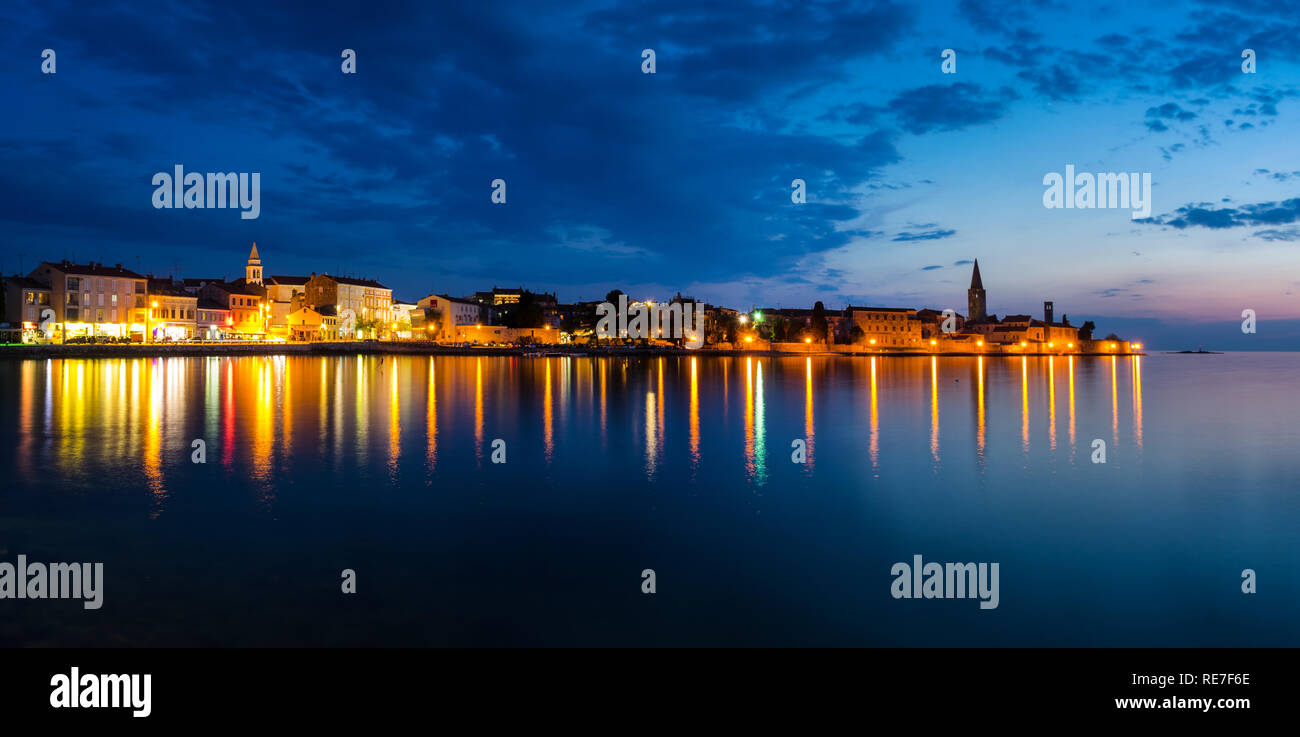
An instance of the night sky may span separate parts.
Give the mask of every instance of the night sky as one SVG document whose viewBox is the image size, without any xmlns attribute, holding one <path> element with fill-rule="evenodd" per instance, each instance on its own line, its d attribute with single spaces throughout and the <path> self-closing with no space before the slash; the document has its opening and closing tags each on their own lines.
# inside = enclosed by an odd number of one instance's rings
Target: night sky
<svg viewBox="0 0 1300 737">
<path fill-rule="evenodd" d="M 1300 2 L 1027 3 L 681 2 L 364 2 L 329 8 L 264 0 L 256 3 L 5 3 L 0 15 L 0 90 L 8 103 L 0 124 L 0 266 L 8 274 L 47 259 L 97 260 L 157 274 L 237 277 L 254 240 L 269 274 L 343 273 L 379 279 L 403 299 L 518 285 L 557 293 L 562 302 L 602 298 L 611 287 L 654 299 L 681 293 L 735 307 L 857 304 L 949 308 L 964 312 L 971 258 L 979 258 L 991 312 L 1040 314 L 1044 298 L 1072 318 L 1162 347 L 1300 348 L 1300 100 Z M 1086 172 L 1151 172 L 1154 188 L 1151 219 L 1135 222 L 1127 209 L 1049 210 L 1042 205 L 1044 175 L 1069 165 Z M 261 172 L 261 216 L 245 221 L 236 210 L 153 209 L 151 177 L 178 164 L 193 172 Z M 1257 311 L 1260 334 L 1240 335 L 1240 312 Z M 790 202 L 794 178 L 807 180 L 807 204 Z M 41 51 L 57 52 L 57 74 L 41 74 Z M 957 73 L 940 72 L 945 47 L 957 51 Z M 340 71 L 344 48 L 356 50 L 357 74 Z M 496 178 L 507 181 L 507 204 L 489 201 Z M 656 50 L 657 74 L 641 73 L 645 48 Z M 1245 47 L 1256 51 L 1257 74 L 1241 72 Z"/>
</svg>

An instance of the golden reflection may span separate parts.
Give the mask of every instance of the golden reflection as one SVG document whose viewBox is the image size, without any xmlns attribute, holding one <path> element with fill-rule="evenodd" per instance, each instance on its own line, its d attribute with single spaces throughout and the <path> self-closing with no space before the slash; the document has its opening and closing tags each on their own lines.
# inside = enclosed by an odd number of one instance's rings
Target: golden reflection
<svg viewBox="0 0 1300 737">
<path fill-rule="evenodd" d="M 264 356 L 255 370 L 257 383 L 255 397 L 252 457 L 253 476 L 264 483 L 271 482 L 271 456 L 273 413 L 272 396 L 273 388 L 269 362 Z"/>
<path fill-rule="evenodd" d="M 1112 383 L 1112 407 L 1113 429 L 1113 443 L 1118 446 L 1118 403 L 1117 380 L 1117 357 L 1111 355 Z"/>
<path fill-rule="evenodd" d="M 355 362 L 357 377 L 355 393 L 356 415 L 358 424 L 357 433 L 359 457 L 358 462 L 363 466 L 368 464 L 370 440 L 369 435 L 370 412 L 369 401 L 369 375 L 367 369 L 368 357 L 358 356 Z"/>
<path fill-rule="evenodd" d="M 814 462 L 814 444 L 815 440 L 814 419 L 812 361 L 811 357 L 806 357 L 805 407 L 805 422 L 806 462 L 807 470 L 812 470 Z"/>
<path fill-rule="evenodd" d="M 1134 356 L 1130 358 L 1133 376 L 1133 408 L 1135 440 L 1138 450 L 1142 449 L 1143 436 L 1142 423 L 1141 369 L 1142 356 Z"/>
<path fill-rule="evenodd" d="M 765 406 L 763 376 L 763 364 L 761 360 L 756 363 L 753 407 L 755 415 L 754 422 L 754 445 L 753 478 L 758 485 L 763 485 L 766 480 L 765 457 Z"/>
<path fill-rule="evenodd" d="M 939 454 L 939 415 L 937 381 L 937 357 L 931 356 L 931 428 L 930 447 L 933 460 L 937 463 L 940 459 Z"/>
<path fill-rule="evenodd" d="M 752 358 L 747 356 L 745 360 L 745 400 L 744 423 L 746 469 L 752 478 L 754 468 L 754 447 L 753 406 L 753 371 Z"/>
<path fill-rule="evenodd" d="M 551 382 L 551 358 L 544 358 L 545 368 L 544 411 L 544 451 L 545 459 L 548 464 L 552 461 L 553 447 L 553 404 Z"/>
<path fill-rule="evenodd" d="M 700 452 L 699 445 L 700 437 L 697 359 L 693 355 L 690 359 L 690 376 L 689 441 L 691 464 L 693 470 L 697 468 L 700 460 Z"/>
<path fill-rule="evenodd" d="M 981 465 L 984 460 L 986 425 L 983 356 L 977 356 L 977 457 Z"/>
<path fill-rule="evenodd" d="M 317 422 L 319 430 L 319 444 L 323 448 L 325 444 L 327 427 L 327 419 L 329 416 L 327 408 L 328 389 L 327 376 L 327 361 L 320 359 L 320 383 L 318 391 L 318 407 Z"/>
<path fill-rule="evenodd" d="M 1022 357 L 1022 448 L 1024 452 L 1028 452 L 1029 448 L 1029 417 L 1028 394 L 1027 371 L 1027 357 Z"/>
<path fill-rule="evenodd" d="M 396 482 L 398 463 L 400 456 L 400 435 L 401 431 L 400 418 L 400 402 L 398 388 L 398 364 L 396 360 L 392 364 L 389 392 L 390 396 L 389 405 L 390 410 L 389 427 L 389 453 L 388 464 L 390 480 Z"/>
<path fill-rule="evenodd" d="M 482 362 L 482 357 L 475 357 L 475 450 L 476 458 L 481 462 L 483 448 L 484 428 Z M 547 443 L 549 452 L 550 438 L 551 410 L 550 369 L 550 360 L 546 358 L 547 364 L 546 410 L 547 414 Z"/>
<path fill-rule="evenodd" d="M 1053 357 L 1049 356 L 1048 372 L 1049 402 L 1049 446 L 1052 451 L 1056 450 L 1055 418 L 1054 370 Z"/>
<path fill-rule="evenodd" d="M 600 361 L 600 426 L 601 432 L 602 448 L 606 446 L 607 438 L 607 367 L 610 359 L 602 358 Z"/>
<path fill-rule="evenodd" d="M 291 457 L 292 451 L 292 429 L 294 413 L 290 410 L 293 406 L 292 395 L 292 374 L 287 364 L 287 359 L 283 356 L 278 356 L 276 360 L 276 369 L 281 382 L 282 393 L 278 408 L 281 430 L 280 452 L 281 466 L 285 465 L 287 459 Z"/>
<path fill-rule="evenodd" d="M 436 374 L 435 367 L 436 363 L 434 357 L 430 356 L 428 364 L 427 413 L 427 462 L 429 470 L 433 470 L 436 466 L 437 454 L 437 417 L 436 394 Z"/>
<path fill-rule="evenodd" d="M 663 368 L 664 358 L 660 357 L 657 362 L 658 364 L 658 384 L 656 396 L 657 398 L 657 432 L 661 448 L 664 441 L 665 433 L 665 407 L 664 376 Z"/>
<path fill-rule="evenodd" d="M 155 503 L 150 518 L 156 518 L 161 512 L 161 504 L 166 495 L 161 466 L 161 443 L 162 429 L 161 425 L 163 396 L 163 382 L 160 363 L 163 359 L 150 359 L 150 369 L 147 378 L 147 423 L 144 434 L 143 453 L 143 466 L 147 482 Z"/>
<path fill-rule="evenodd" d="M 879 470 L 878 405 L 876 357 L 872 356 L 870 360 L 871 379 L 870 390 L 870 421 L 869 454 L 874 472 Z"/>
<path fill-rule="evenodd" d="M 36 434 L 34 411 L 36 392 L 36 373 L 38 365 L 34 360 L 21 363 L 20 374 L 20 407 L 19 430 L 21 440 L 18 445 L 17 461 L 23 476 L 30 476 L 34 441 Z"/>
<path fill-rule="evenodd" d="M 1074 385 L 1073 356 L 1068 357 L 1069 381 L 1069 443 L 1071 450 L 1071 456 L 1073 459 L 1075 442 L 1075 396 Z"/>
<path fill-rule="evenodd" d="M 654 392 L 647 391 L 645 397 L 645 438 L 646 472 L 647 479 L 652 479 L 656 468 L 656 404 Z"/>
<path fill-rule="evenodd" d="M 221 445 L 223 462 L 228 471 L 233 467 L 235 459 L 235 413 L 234 390 L 233 359 L 225 358 L 224 398 L 222 404 L 221 418 L 222 424 L 222 440 Z"/>
</svg>

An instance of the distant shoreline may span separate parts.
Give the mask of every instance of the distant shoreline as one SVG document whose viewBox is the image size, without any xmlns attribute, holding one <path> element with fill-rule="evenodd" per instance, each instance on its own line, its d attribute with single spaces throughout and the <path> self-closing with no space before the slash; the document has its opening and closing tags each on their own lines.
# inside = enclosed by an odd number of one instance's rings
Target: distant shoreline
<svg viewBox="0 0 1300 737">
<path fill-rule="evenodd" d="M 1042 352 L 1004 353 L 889 351 L 828 351 L 806 350 L 793 351 L 760 349 L 743 350 L 702 348 L 694 350 L 668 347 L 595 347 L 572 345 L 454 347 L 419 343 L 364 341 L 359 342 L 282 343 L 276 344 L 249 343 L 185 345 L 148 344 L 56 345 L 20 345 L 0 346 L 0 358 L 31 359 L 67 358 L 124 358 L 262 356 L 295 355 L 303 356 L 382 355 L 512 356 L 527 357 L 549 356 L 588 357 L 687 356 L 869 357 L 876 356 L 903 357 L 941 357 L 1094 356 L 1147 356 L 1143 351 L 1093 353 L 1046 353 Z"/>
</svg>

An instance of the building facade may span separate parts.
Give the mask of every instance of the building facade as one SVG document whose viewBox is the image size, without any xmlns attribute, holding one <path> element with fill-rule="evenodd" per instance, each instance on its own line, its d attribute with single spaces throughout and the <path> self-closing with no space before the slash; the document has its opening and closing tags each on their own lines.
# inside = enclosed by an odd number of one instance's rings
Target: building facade
<svg viewBox="0 0 1300 737">
<path fill-rule="evenodd" d="M 855 343 L 861 343 L 871 348 L 901 350 L 922 348 L 922 323 L 917 314 L 917 310 L 910 308 L 863 307 L 849 306 L 845 311 L 850 333 Z M 862 331 L 860 337 L 853 333 L 854 327 Z"/>
<path fill-rule="evenodd" d="M 54 334 L 55 312 L 52 307 L 52 293 L 50 288 L 31 278 L 15 275 L 5 280 L 4 287 L 4 317 L 8 327 L 3 342 L 18 342 L 27 343 L 51 340 Z M 41 330 L 42 323 L 46 326 L 46 331 Z"/>
<path fill-rule="evenodd" d="M 44 262 L 28 274 L 28 278 L 49 289 L 51 306 L 55 311 L 55 340 L 64 341 L 75 338 L 99 338 L 103 337 L 143 341 L 146 335 L 147 307 L 147 278 L 117 264 L 110 267 L 101 263 L 77 264 L 63 261 L 58 263 Z"/>
<path fill-rule="evenodd" d="M 196 337 L 203 340 L 220 340 L 233 325 L 230 309 L 221 303 L 210 299 L 196 298 Z"/>
<path fill-rule="evenodd" d="M 197 333 L 197 306 L 198 298 L 186 291 L 181 284 L 168 279 L 158 279 L 150 278 L 148 282 L 149 316 L 148 325 L 150 342 L 176 341 L 192 339 Z"/>
<path fill-rule="evenodd" d="M 239 283 L 211 282 L 200 288 L 199 299 L 213 302 L 228 311 L 226 324 L 222 330 L 222 338 L 227 339 L 254 340 L 265 338 L 267 331 L 267 311 L 262 291 L 258 288 Z"/>
<path fill-rule="evenodd" d="M 304 287 L 304 299 L 306 305 L 314 307 L 333 306 L 338 316 L 342 338 L 362 337 L 375 338 L 390 336 L 393 332 L 392 289 L 372 280 L 312 273 Z M 351 335 L 347 332 L 349 321 L 354 327 Z M 349 310 L 353 317 L 349 319 Z"/>
<path fill-rule="evenodd" d="M 465 298 L 461 299 L 452 298 L 446 295 L 431 294 L 418 301 L 417 305 L 426 316 L 425 331 L 427 337 L 437 340 L 456 340 L 459 333 L 458 328 L 462 326 L 470 326 L 487 324 L 483 314 L 488 310 L 476 299 Z"/>
</svg>

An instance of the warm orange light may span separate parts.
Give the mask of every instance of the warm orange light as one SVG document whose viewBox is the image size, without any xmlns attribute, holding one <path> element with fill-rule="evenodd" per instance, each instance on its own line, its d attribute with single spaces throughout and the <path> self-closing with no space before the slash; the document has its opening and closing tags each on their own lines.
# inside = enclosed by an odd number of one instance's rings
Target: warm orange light
<svg viewBox="0 0 1300 737">
<path fill-rule="evenodd" d="M 1026 341 L 1022 341 L 1020 344 L 1021 347 L 1025 347 L 1027 346 L 1027 342 Z"/>
<path fill-rule="evenodd" d="M 1140 349 L 1142 348 L 1142 344 L 1138 343 L 1136 343 L 1132 346 L 1136 349 Z"/>
<path fill-rule="evenodd" d="M 935 346 L 933 345 L 937 345 L 937 340 L 932 339 L 931 341 L 930 339 L 930 345 Z"/>
<path fill-rule="evenodd" d="M 158 303 L 157 301 L 153 301 L 151 306 L 155 308 L 158 307 Z"/>
<path fill-rule="evenodd" d="M 985 343 L 984 342 L 983 340 L 977 340 L 977 343 L 976 341 L 977 346 L 981 346 Z"/>
<path fill-rule="evenodd" d="M 1053 342 L 1049 342 L 1048 344 L 1049 348 L 1055 347 Z"/>
<path fill-rule="evenodd" d="M 1073 346 L 1073 343 L 1067 343 L 1067 347 L 1070 348 L 1074 347 Z"/>
<path fill-rule="evenodd" d="M 874 345 L 877 342 L 876 339 L 871 339 L 870 338 L 869 343 Z"/>
<path fill-rule="evenodd" d="M 753 337 L 751 336 L 747 336 L 745 339 L 746 342 L 751 342 L 753 341 Z"/>
<path fill-rule="evenodd" d="M 805 342 L 807 343 L 811 343 L 811 338 L 809 337 L 810 338 L 805 338 Z"/>
</svg>

